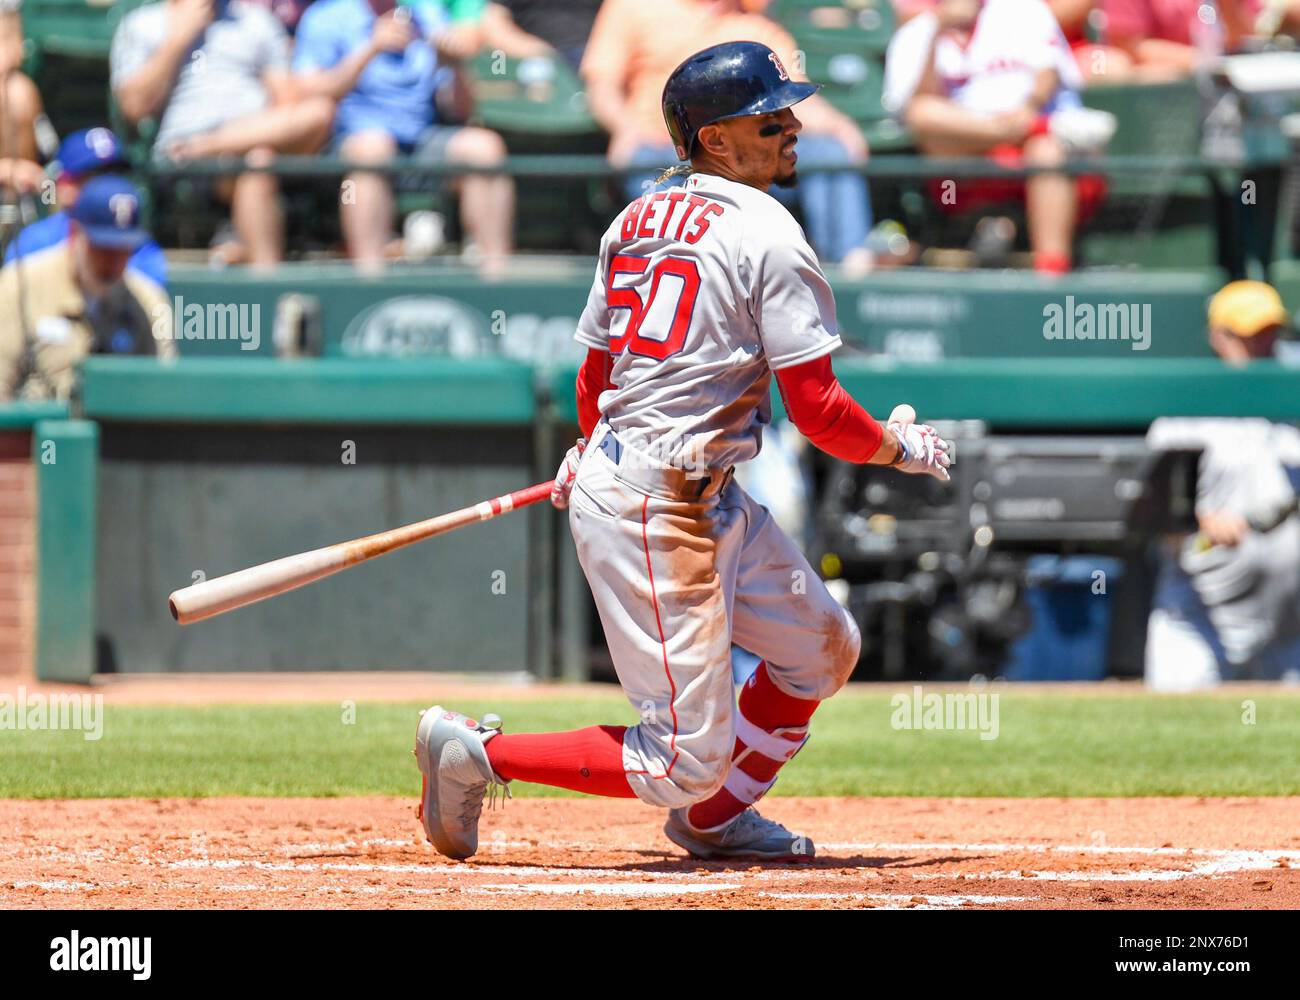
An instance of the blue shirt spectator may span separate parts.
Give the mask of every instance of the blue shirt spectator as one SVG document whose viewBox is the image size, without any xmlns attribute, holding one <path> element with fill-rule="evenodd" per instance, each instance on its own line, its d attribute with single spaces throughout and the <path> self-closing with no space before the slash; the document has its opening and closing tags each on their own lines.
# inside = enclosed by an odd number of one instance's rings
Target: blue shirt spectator
<svg viewBox="0 0 1300 1000">
<path fill-rule="evenodd" d="M 441 67 L 430 43 L 450 23 L 441 4 L 426 2 L 407 7 L 419 34 L 401 53 L 381 52 L 368 62 L 355 87 L 340 101 L 335 118 L 336 138 L 367 131 L 385 131 L 409 151 L 436 120 L 434 94 L 451 74 L 450 68 Z M 381 0 L 344 0 L 318 0 L 308 8 L 298 25 L 293 66 L 294 73 L 329 70 L 369 40 L 377 14 L 387 12 Z"/>
<path fill-rule="evenodd" d="M 116 135 L 106 128 L 98 127 L 73 132 L 61 144 L 57 158 L 59 170 L 56 182 L 56 195 L 60 210 L 22 229 L 5 250 L 4 264 L 66 241 L 70 234 L 69 212 L 76 203 L 86 182 L 101 174 L 118 172 L 126 167 Z M 167 271 L 165 255 L 157 243 L 150 239 L 140 245 L 128 261 L 128 268 L 149 278 L 161 287 L 166 287 Z"/>
</svg>

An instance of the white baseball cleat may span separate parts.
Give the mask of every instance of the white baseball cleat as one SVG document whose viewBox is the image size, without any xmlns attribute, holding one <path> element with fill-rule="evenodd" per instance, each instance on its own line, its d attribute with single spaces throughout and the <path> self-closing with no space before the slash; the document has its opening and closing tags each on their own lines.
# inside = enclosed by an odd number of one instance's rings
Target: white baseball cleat
<svg viewBox="0 0 1300 1000">
<path fill-rule="evenodd" d="M 808 838 L 793 834 L 780 824 L 762 817 L 753 807 L 749 807 L 724 826 L 716 830 L 700 831 L 691 826 L 687 818 L 687 808 L 672 809 L 663 830 L 668 838 L 699 860 L 738 858 L 766 860 L 794 860 L 809 859 L 815 856 L 815 846 Z"/>
<path fill-rule="evenodd" d="M 494 794 L 498 785 L 509 795 L 508 783 L 493 773 L 484 745 L 499 732 L 501 722 L 498 716 L 486 715 L 482 722 L 435 705 L 423 712 L 417 730 L 414 752 L 423 778 L 421 802 L 417 811 L 428 840 L 443 855 L 460 861 L 476 853 L 478 843 L 478 824 L 485 793 L 491 785 Z"/>
</svg>

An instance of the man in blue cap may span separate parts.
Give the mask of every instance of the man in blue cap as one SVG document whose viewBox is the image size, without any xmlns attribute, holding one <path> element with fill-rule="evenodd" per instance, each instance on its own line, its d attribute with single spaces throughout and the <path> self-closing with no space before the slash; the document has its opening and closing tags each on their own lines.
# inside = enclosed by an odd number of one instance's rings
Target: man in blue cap
<svg viewBox="0 0 1300 1000">
<path fill-rule="evenodd" d="M 126 165 L 118 139 L 111 130 L 102 126 L 74 131 L 61 144 L 57 159 L 59 170 L 55 183 L 55 193 L 59 210 L 23 229 L 5 251 L 4 262 L 8 263 L 17 258 L 67 240 L 70 230 L 69 212 L 75 205 L 84 185 L 94 177 L 122 171 Z M 128 263 L 129 267 L 147 276 L 162 287 L 166 286 L 166 260 L 161 247 L 151 239 L 147 239 L 134 253 Z"/>
<path fill-rule="evenodd" d="M 150 238 L 139 222 L 140 194 L 125 178 L 110 175 L 93 178 L 84 187 L 68 215 L 69 237 L 64 241 L 13 261 L 0 270 L 0 399 L 67 399 L 73 394 L 80 362 L 89 354 L 150 355 L 166 359 L 174 357 L 171 305 L 162 288 L 148 277 L 128 267 L 132 255 Z"/>
</svg>

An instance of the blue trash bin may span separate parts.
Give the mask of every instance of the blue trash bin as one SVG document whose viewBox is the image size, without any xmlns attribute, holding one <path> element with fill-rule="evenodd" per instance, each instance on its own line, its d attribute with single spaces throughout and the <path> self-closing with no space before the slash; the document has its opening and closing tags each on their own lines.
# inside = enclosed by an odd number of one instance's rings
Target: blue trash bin
<svg viewBox="0 0 1300 1000">
<path fill-rule="evenodd" d="M 1028 563 L 1026 599 L 1033 621 L 1029 632 L 1011 645 L 1002 673 L 1010 681 L 1097 681 L 1107 675 L 1107 655 L 1111 616 L 1110 600 L 1124 569 L 1121 561 L 1112 557 L 1043 555 L 1032 557 Z M 1098 593 L 1099 581 L 1104 581 L 1104 593 Z"/>
</svg>

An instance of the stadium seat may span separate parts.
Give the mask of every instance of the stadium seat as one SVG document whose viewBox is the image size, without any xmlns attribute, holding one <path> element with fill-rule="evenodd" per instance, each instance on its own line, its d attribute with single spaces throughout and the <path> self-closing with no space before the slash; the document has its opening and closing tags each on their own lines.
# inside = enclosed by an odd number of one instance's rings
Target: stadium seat
<svg viewBox="0 0 1300 1000">
<path fill-rule="evenodd" d="M 1133 265 L 1152 268 L 1203 268 L 1219 263 L 1211 185 L 1205 174 L 1170 171 L 1145 174 L 1124 173 L 1109 177 L 1107 198 L 1099 213 L 1081 235 L 1081 261 L 1090 265 Z M 1164 84 L 1091 87 L 1083 93 L 1085 105 L 1114 113 L 1119 123 L 1107 153 L 1117 156 L 1199 156 L 1202 118 L 1201 98 L 1193 80 Z"/>
<path fill-rule="evenodd" d="M 1082 96 L 1086 106 L 1110 112 L 1116 116 L 1118 128 L 1106 151 L 1111 155 L 1197 156 L 1200 152 L 1202 110 L 1201 99 L 1194 82 L 1189 80 L 1166 84 L 1097 86 L 1086 89 Z M 1163 183 L 1164 178 L 1139 178 L 1139 186 L 1148 191 L 1152 183 Z"/>
<path fill-rule="evenodd" d="M 861 53 L 883 56 L 896 25 L 896 17 L 890 0 L 844 0 L 840 2 L 825 0 L 775 0 L 766 13 L 783 25 L 793 36 L 800 50 L 816 45 L 846 46 Z"/>
<path fill-rule="evenodd" d="M 121 5 L 133 6 L 129 0 L 108 0 L 104 2 L 91 2 L 87 0 L 27 0 L 21 9 L 26 45 L 30 53 L 107 57 L 111 44 L 112 34 L 116 23 L 110 16 L 112 10 Z"/>
<path fill-rule="evenodd" d="M 588 110 L 582 84 L 574 72 L 559 58 L 536 57 L 520 60 L 510 59 L 498 53 L 484 52 L 471 63 L 470 72 L 476 108 L 474 121 L 499 131 L 559 135 L 585 134 L 598 130 Z"/>
<path fill-rule="evenodd" d="M 827 44 L 819 42 L 804 49 L 805 71 L 809 78 L 823 85 L 823 93 L 834 106 L 860 123 L 876 122 L 889 116 L 881 102 L 884 73 L 883 62 L 872 54 L 840 44 Z"/>
<path fill-rule="evenodd" d="M 109 111 L 106 95 L 108 88 L 108 60 L 113 34 L 123 15 L 147 0 L 27 0 L 22 9 L 25 54 L 24 69 L 38 85 L 51 120 L 60 135 L 81 128 L 104 124 Z"/>
<path fill-rule="evenodd" d="M 608 139 L 589 113 L 582 82 L 566 62 L 552 58 L 511 59 L 485 51 L 469 65 L 476 108 L 472 121 L 503 134 L 511 154 L 598 154 L 604 151 Z M 516 239 L 520 248 L 590 252 L 598 243 L 604 224 L 604 182 L 555 178 L 542 185 L 521 180 L 517 190 Z"/>
</svg>

